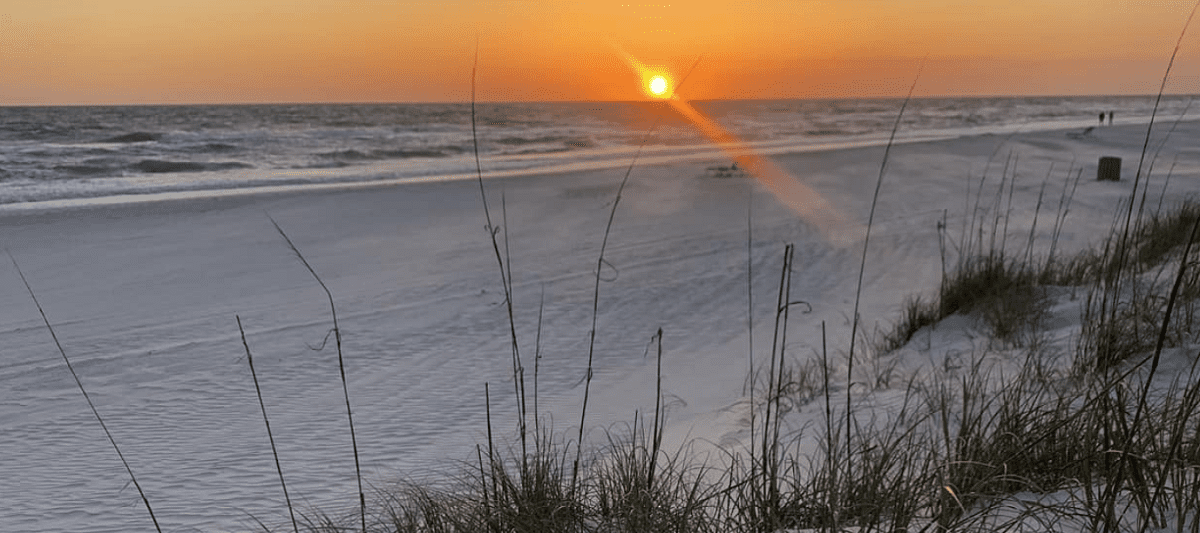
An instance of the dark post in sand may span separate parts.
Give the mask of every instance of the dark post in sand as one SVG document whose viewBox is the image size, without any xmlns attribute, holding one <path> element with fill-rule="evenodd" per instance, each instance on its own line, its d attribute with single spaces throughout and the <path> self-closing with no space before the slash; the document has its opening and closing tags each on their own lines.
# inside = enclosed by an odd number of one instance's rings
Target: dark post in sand
<svg viewBox="0 0 1200 533">
<path fill-rule="evenodd" d="M 1100 158 L 1098 165 L 1097 178 L 1098 181 L 1120 181 L 1121 159 L 1117 157 L 1105 156 Z"/>
</svg>

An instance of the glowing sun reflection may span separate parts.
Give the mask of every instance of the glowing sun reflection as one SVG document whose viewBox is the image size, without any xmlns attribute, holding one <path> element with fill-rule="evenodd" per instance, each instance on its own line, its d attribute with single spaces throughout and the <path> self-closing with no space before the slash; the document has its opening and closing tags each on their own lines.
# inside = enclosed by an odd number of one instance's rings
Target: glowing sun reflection
<svg viewBox="0 0 1200 533">
<path fill-rule="evenodd" d="M 642 80 L 642 86 L 649 96 L 664 100 L 681 115 L 686 118 L 714 144 L 721 148 L 738 166 L 756 179 L 782 203 L 791 209 L 807 222 L 815 226 L 827 240 L 838 246 L 846 246 L 864 231 L 861 225 L 848 219 L 825 198 L 769 159 L 760 155 L 730 132 L 702 113 L 675 93 L 676 87 L 670 87 L 668 75 L 650 68 L 618 47 L 613 46 Z"/>
</svg>

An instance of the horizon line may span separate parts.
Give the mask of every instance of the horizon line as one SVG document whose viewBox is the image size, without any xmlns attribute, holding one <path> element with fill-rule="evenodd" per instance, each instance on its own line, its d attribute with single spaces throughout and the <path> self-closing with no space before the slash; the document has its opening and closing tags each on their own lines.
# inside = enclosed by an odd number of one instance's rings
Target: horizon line
<svg viewBox="0 0 1200 533">
<path fill-rule="evenodd" d="M 0 103 L 0 108 L 77 107 L 175 107 L 198 106 L 271 106 L 300 105 L 407 105 L 472 104 L 471 100 L 425 100 L 365 101 L 224 101 L 166 102 L 114 102 L 74 103 Z M 912 96 L 913 100 L 1018 98 L 1119 98 L 1156 97 L 1158 93 L 1097 93 L 1075 94 L 1033 93 L 1027 94 L 932 95 Z M 690 102 L 817 101 L 857 100 L 904 100 L 903 96 L 864 95 L 839 97 L 833 96 L 683 99 Z M 537 100 L 476 100 L 475 103 L 492 104 L 533 104 L 556 103 L 564 104 L 577 103 L 587 104 L 594 103 L 657 103 L 659 100 L 647 99 L 629 100 L 581 100 L 559 99 Z M 1200 93 L 1181 93 L 1163 92 L 1163 97 L 1200 97 Z"/>
</svg>

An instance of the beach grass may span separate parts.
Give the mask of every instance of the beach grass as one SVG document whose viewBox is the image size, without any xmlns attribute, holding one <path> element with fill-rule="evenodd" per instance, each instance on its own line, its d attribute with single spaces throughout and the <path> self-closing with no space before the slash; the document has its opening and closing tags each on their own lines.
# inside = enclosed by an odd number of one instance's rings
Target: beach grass
<svg viewBox="0 0 1200 533">
<path fill-rule="evenodd" d="M 346 531 L 357 517 L 363 530 L 404 532 L 479 531 L 697 532 L 716 531 L 1021 531 L 1034 526 L 1085 531 L 1196 531 L 1200 521 L 1200 381 L 1195 363 L 1167 378 L 1156 373 L 1164 348 L 1191 346 L 1198 298 L 1195 240 L 1200 221 L 1200 203 L 1191 200 L 1135 218 L 1127 235 L 1114 229 L 1100 245 L 1070 255 L 1054 252 L 1080 174 L 1068 170 L 1048 245 L 1035 248 L 1035 230 L 1046 187 L 1044 183 L 1024 249 L 1006 254 L 1012 205 L 1000 209 L 1016 178 L 1004 176 L 991 208 L 963 218 L 962 241 L 933 298 L 912 297 L 893 329 L 881 334 L 858 359 L 878 363 L 892 352 L 909 349 L 916 333 L 934 328 L 950 317 L 963 316 L 984 327 L 988 339 L 959 366 L 905 377 L 901 387 L 882 377 L 857 394 L 852 366 L 840 384 L 822 336 L 819 360 L 787 353 L 789 313 L 800 302 L 792 296 L 793 246 L 783 248 L 771 355 L 749 371 L 751 441 L 716 454 L 697 452 L 698 442 L 663 450 L 661 436 L 666 420 L 659 389 L 653 419 L 637 413 L 621 429 L 605 431 L 605 440 L 591 444 L 540 422 L 543 413 L 527 411 L 512 308 L 508 307 L 519 430 L 516 436 L 494 436 L 489 404 L 487 449 L 438 482 L 402 482 L 377 491 L 368 512 L 343 517 L 318 511 L 306 512 L 303 528 L 314 532 Z M 1068 368 L 1059 364 L 1063 348 L 1044 339 L 1056 289 L 1086 292 L 1081 329 Z M 487 215 L 506 300 L 511 301 L 511 261 Z M 792 428 L 787 421 L 792 412 L 823 403 L 823 425 Z M 872 410 L 861 405 L 878 393 L 891 395 L 890 407 Z M 1131 259 L 1114 262 L 1112 250 L 1122 245 Z M 1131 193 L 1130 203 L 1145 200 L 1146 187 Z M 661 382 L 662 330 L 656 334 Z M 617 210 L 615 201 L 605 231 L 605 243 Z M 996 363 L 1020 355 L 1017 366 Z M 592 319 L 600 297 L 597 280 Z M 833 400 L 840 387 L 845 401 Z M 597 270 L 604 265 L 603 244 Z"/>
<path fill-rule="evenodd" d="M 939 225 L 939 237 L 958 233 L 968 237 L 943 248 L 943 278 L 933 295 L 912 295 L 894 324 L 853 356 L 826 343 L 824 323 L 817 353 L 793 352 L 788 324 L 811 307 L 792 291 L 796 247 L 784 246 L 779 257 L 772 349 L 747 372 L 749 440 L 713 451 L 709 443 L 694 441 L 667 448 L 662 437 L 670 415 L 662 400 L 664 332 L 658 328 L 652 344 L 657 361 L 654 412 L 636 413 L 623 424 L 606 428 L 601 439 L 586 441 L 576 427 L 556 431 L 537 402 L 538 339 L 534 339 L 533 402 L 527 404 L 513 306 L 504 306 L 512 342 L 514 394 L 519 420 L 515 434 L 493 432 L 491 389 L 485 385 L 488 440 L 439 478 L 391 482 L 360 491 L 355 509 L 292 509 L 278 456 L 275 465 L 292 520 L 254 517 L 261 531 L 547 532 L 1020 531 L 1036 528 L 1083 531 L 1197 531 L 1200 526 L 1200 378 L 1194 353 L 1200 308 L 1200 201 L 1193 198 L 1152 210 L 1135 209 L 1128 236 L 1114 228 L 1099 244 L 1074 253 L 1059 252 L 1057 239 L 1080 174 L 1068 170 L 1045 242 L 1035 239 L 1037 213 L 1028 232 L 1010 227 L 1011 205 L 963 216 L 960 229 Z M 956 363 L 933 365 L 911 374 L 889 367 L 896 352 L 920 350 L 918 339 L 956 317 L 965 319 L 984 337 Z M 506 210 L 502 194 L 500 226 L 487 226 L 508 303 L 513 299 Z M 1062 294 L 1081 295 L 1078 336 L 1066 343 L 1047 340 L 1050 318 L 1062 318 Z M 340 342 L 333 296 L 278 224 L 279 234 L 324 290 Z M 809 425 L 793 425 L 793 416 L 803 411 L 820 413 Z M 1146 203 L 1149 187 L 1135 188 L 1126 202 Z M 1008 198 L 1013 182 L 1003 178 L 994 198 Z M 261 389 L 255 392 L 274 449 Z M 343 369 L 342 393 L 350 416 L 349 389 Z M 252 356 L 243 336 L 243 347 L 257 389 Z M 1127 261 L 1113 260 L 1118 245 L 1127 248 Z M 147 508 L 154 494 L 140 494 Z M 1005 251 L 1006 241 L 1025 244 Z M 513 420 L 494 424 L 511 429 Z"/>
<path fill-rule="evenodd" d="M 867 412 L 832 400 L 835 383 L 828 358 L 807 359 L 777 352 L 756 379 L 761 397 L 753 403 L 759 440 L 716 456 L 697 453 L 692 444 L 671 451 L 659 448 L 663 418 L 636 417 L 591 445 L 581 446 L 545 425 L 529 436 L 537 444 L 529 448 L 501 445 L 478 454 L 476 468 L 468 460 L 460 471 L 437 482 L 404 482 L 378 491 L 369 506 L 367 530 L 404 532 L 521 531 L 672 532 L 743 531 L 1021 531 L 1037 525 L 1084 531 L 1196 531 L 1200 499 L 1200 380 L 1195 363 L 1166 380 L 1135 360 L 1149 361 L 1155 350 L 1130 353 L 1122 365 L 1065 368 L 1055 362 L 1059 354 L 1047 344 L 1008 342 L 983 346 L 960 368 L 907 379 L 890 409 Z M 1042 288 L 1045 264 L 969 260 L 961 262 L 969 271 L 950 273 L 944 294 L 967 295 L 986 280 L 998 290 L 977 292 L 975 299 L 925 307 L 952 315 L 977 316 L 986 329 L 995 327 L 988 313 L 1016 314 L 1004 301 L 1011 292 Z M 1130 262 L 1126 268 L 1164 267 L 1165 263 L 1190 265 L 1198 256 L 1189 238 L 1156 255 L 1160 262 Z M 315 532 L 345 531 L 358 517 L 309 512 L 300 528 Z M 787 413 L 822 402 L 826 413 L 820 426 L 785 430 Z M 1180 217 L 1195 226 L 1196 202 L 1188 200 L 1152 227 L 1173 227 L 1164 221 Z M 1171 284 L 1176 303 L 1196 300 L 1181 281 Z M 788 247 L 780 280 L 780 302 L 788 303 Z M 998 354 L 1023 353 L 1019 366 L 996 365 Z M 1086 250 L 1060 264 L 1092 261 L 1097 252 Z M 1163 323 L 1166 307 L 1146 311 Z M 1080 340 L 1078 358 L 1086 358 L 1090 343 Z M 1037 321 L 1020 323 L 1032 334 L 1042 326 Z M 573 471 L 574 456 L 584 449 L 578 475 Z M 1171 279 L 1188 279 L 1190 268 L 1182 268 Z M 1095 288 L 1084 280 L 1076 290 Z"/>
<path fill-rule="evenodd" d="M 1042 185 L 1024 249 L 1008 252 L 1013 193 L 1016 177 L 1005 170 L 988 209 L 981 210 L 984 186 L 976 192 L 974 215 L 963 218 L 957 259 L 948 266 L 943 242 L 943 278 L 934 296 L 911 295 L 895 323 L 857 354 L 859 307 L 869 239 L 865 239 L 844 373 L 830 358 L 822 325 L 821 351 L 813 357 L 787 352 L 791 309 L 803 303 L 792 296 L 794 246 L 783 248 L 770 357 L 749 367 L 749 442 L 704 453 L 697 441 L 666 450 L 662 436 L 668 417 L 657 389 L 653 416 L 637 413 L 598 442 L 584 442 L 605 249 L 635 158 L 616 192 L 597 256 L 582 407 L 576 431 L 556 431 L 538 409 L 536 339 L 532 408 L 530 412 L 514 308 L 506 209 L 501 195 L 502 224 L 494 226 L 481 174 L 479 182 L 483 208 L 504 291 L 518 422 L 516 436 L 493 433 L 491 387 L 485 385 L 487 443 L 437 480 L 403 480 L 376 487 L 368 500 L 363 485 L 333 294 L 278 224 L 274 227 L 325 292 L 330 307 L 358 484 L 358 509 L 306 509 L 294 514 L 277 454 L 274 458 L 294 530 L 327 533 L 361 530 L 398 533 L 621 532 L 638 533 L 828 531 L 886 532 L 1071 530 L 1200 532 L 1200 355 L 1166 375 L 1158 372 L 1169 349 L 1178 361 L 1196 346 L 1200 308 L 1200 201 L 1190 200 L 1146 214 L 1149 173 L 1139 168 L 1123 221 L 1119 216 L 1101 245 L 1072 254 L 1057 254 L 1058 237 L 1081 174 L 1067 171 L 1045 256 L 1035 253 L 1035 236 L 1047 183 Z M 855 361 L 875 362 L 912 347 L 915 337 L 957 315 L 981 324 L 988 338 L 961 363 L 903 377 L 901 386 L 856 381 Z M 1044 339 L 1055 300 L 1052 287 L 1084 292 L 1081 325 L 1068 368 L 1058 363 L 1063 348 Z M 821 412 L 820 424 L 794 428 L 788 416 L 811 406 Z M 275 446 L 244 331 L 242 338 L 273 453 Z M 887 164 L 886 150 L 867 224 L 868 237 Z M 662 382 L 663 330 L 657 329 L 657 384 Z M 126 462 L 125 467 L 158 528 L 147 497 Z M 254 517 L 262 531 L 283 530 L 272 519 Z M 952 234 L 943 217 L 938 236 Z M 998 363 L 1018 356 L 1016 366 Z"/>
<path fill-rule="evenodd" d="M 520 424 L 514 447 L 493 434 L 489 404 L 487 449 L 439 482 L 403 482 L 377 492 L 363 530 L 404 532 L 479 531 L 697 532 L 716 531 L 1021 531 L 1034 526 L 1085 531 L 1197 531 L 1200 518 L 1200 381 L 1195 364 L 1167 379 L 1155 372 L 1164 349 L 1194 342 L 1197 288 L 1195 230 L 1200 224 L 1200 204 L 1193 200 L 1133 220 L 1129 234 L 1113 231 L 1097 248 L 1056 255 L 1058 235 L 1080 175 L 1068 169 L 1046 256 L 1035 253 L 1035 230 L 1047 184 L 1043 184 L 1025 247 L 1007 253 L 1014 176 L 1001 179 L 992 208 L 964 218 L 963 238 L 934 298 L 911 298 L 893 329 L 880 335 L 859 358 L 879 360 L 910 345 L 915 335 L 957 315 L 983 325 L 989 339 L 959 367 L 906 378 L 902 387 L 875 386 L 893 396 L 890 408 L 871 410 L 860 405 L 872 392 L 855 394 L 853 366 L 846 369 L 844 385 L 837 383 L 823 337 L 819 361 L 786 353 L 789 312 L 798 302 L 790 292 L 794 247 L 784 248 L 776 303 L 774 343 L 769 360 L 751 368 L 751 440 L 739 449 L 724 449 L 717 455 L 696 452 L 694 442 L 673 450 L 662 449 L 661 390 L 651 422 L 639 414 L 597 443 L 584 442 L 582 429 L 575 439 L 537 422 L 531 433 L 524 419 L 541 420 L 542 413 L 527 411 L 512 308 L 508 308 Z M 1069 370 L 1056 363 L 1063 348 L 1043 339 L 1056 288 L 1087 292 L 1082 325 Z M 488 213 L 488 225 L 507 300 L 511 302 L 511 262 Z M 823 402 L 823 426 L 796 428 L 787 425 L 789 413 Z M 314 511 L 305 522 L 308 531 L 329 532 L 350 529 L 349 522 Z M 998 365 L 996 360 L 1022 353 L 1019 366 Z M 1129 261 L 1113 261 L 1117 246 L 1129 250 Z M 610 213 L 604 243 L 612 226 L 622 187 Z M 580 428 L 586 422 L 586 389 Z M 845 402 L 832 399 L 841 386 Z M 660 379 L 662 330 L 658 331 Z M 603 243 L 596 271 L 604 266 Z"/>
</svg>

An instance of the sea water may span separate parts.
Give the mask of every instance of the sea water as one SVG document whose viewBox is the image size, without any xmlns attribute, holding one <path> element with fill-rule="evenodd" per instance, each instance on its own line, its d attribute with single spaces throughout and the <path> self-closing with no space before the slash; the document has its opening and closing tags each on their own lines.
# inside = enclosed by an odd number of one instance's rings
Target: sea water
<svg viewBox="0 0 1200 533">
<path fill-rule="evenodd" d="M 470 103 L 0 107 L 0 205 L 9 208 L 97 203 L 152 194 L 156 197 L 243 194 L 317 185 L 474 178 L 476 147 L 483 174 L 569 170 L 583 163 L 593 168 L 626 165 L 638 150 L 659 160 L 722 157 L 703 135 L 662 102 L 569 102 L 565 103 L 479 103 L 475 107 L 474 136 Z M 753 148 L 769 154 L 885 143 L 904 102 L 898 99 L 859 99 L 855 100 L 788 100 L 700 101 L 691 104 Z M 914 99 L 905 110 L 898 132 L 899 141 L 1040 130 L 1100 126 L 1099 113 L 1114 112 L 1116 123 L 1148 122 L 1156 101 L 1150 96 L 1116 97 L 1022 97 Z M 1191 107 L 1191 97 L 1169 95 L 1158 105 L 1158 121 L 1200 117 L 1200 106 Z"/>
</svg>

